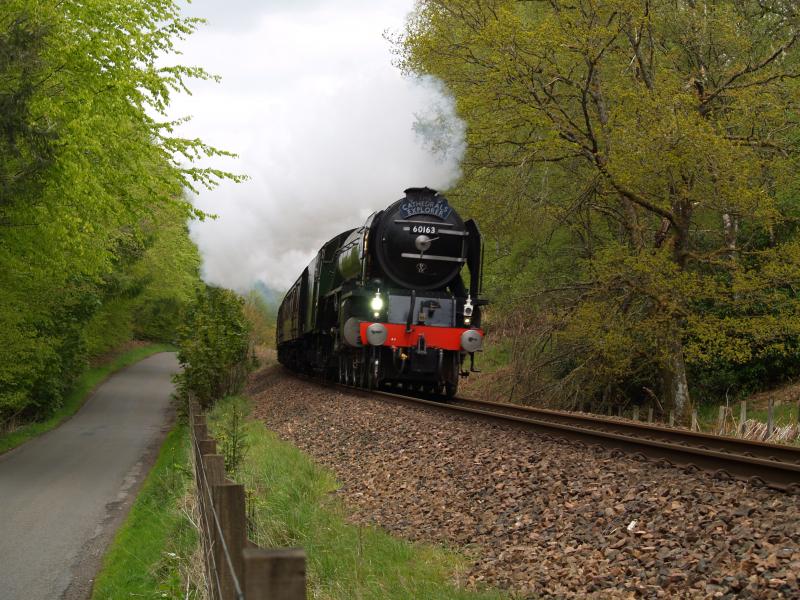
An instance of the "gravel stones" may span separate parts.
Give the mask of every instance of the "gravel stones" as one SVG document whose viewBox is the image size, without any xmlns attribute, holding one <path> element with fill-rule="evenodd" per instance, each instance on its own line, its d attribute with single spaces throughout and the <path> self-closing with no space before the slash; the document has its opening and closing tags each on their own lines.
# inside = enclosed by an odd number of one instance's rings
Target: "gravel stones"
<svg viewBox="0 0 800 600">
<path fill-rule="evenodd" d="M 563 441 L 436 411 L 358 396 L 299 380 L 277 365 L 259 371 L 251 380 L 248 393 L 254 400 L 254 416 L 335 472 L 342 483 L 341 493 L 357 522 L 375 524 L 406 539 L 430 541 L 460 548 L 474 559 L 465 583 L 506 587 L 521 596 L 572 598 L 697 597 L 800 598 L 800 498 L 736 481 L 728 481 L 611 453 L 601 448 Z"/>
</svg>

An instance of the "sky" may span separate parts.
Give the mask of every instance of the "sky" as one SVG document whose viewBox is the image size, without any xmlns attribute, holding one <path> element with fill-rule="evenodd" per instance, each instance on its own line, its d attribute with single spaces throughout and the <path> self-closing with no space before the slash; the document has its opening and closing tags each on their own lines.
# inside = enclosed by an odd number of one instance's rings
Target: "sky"
<svg viewBox="0 0 800 600">
<path fill-rule="evenodd" d="M 242 184 L 224 183 L 213 192 L 203 192 L 194 201 L 199 208 L 217 215 L 217 219 L 191 223 L 190 231 L 203 256 L 203 279 L 244 293 L 259 280 L 277 290 L 288 288 L 323 243 L 340 232 L 363 223 L 368 215 L 402 197 L 404 188 L 424 186 L 443 190 L 457 181 L 463 149 L 463 124 L 455 115 L 452 100 L 437 80 L 404 77 L 393 63 L 392 48 L 383 33 L 401 31 L 414 0 L 196 0 L 186 7 L 186 14 L 203 17 L 210 21 L 181 46 L 180 64 L 201 66 L 222 78 L 222 83 L 193 82 L 191 95 L 174 97 L 170 115 L 193 117 L 178 133 L 239 154 L 238 159 L 216 159 L 209 165 L 248 175 L 250 180 Z M 434 151 L 427 131 L 434 131 L 446 150 Z"/>
</svg>

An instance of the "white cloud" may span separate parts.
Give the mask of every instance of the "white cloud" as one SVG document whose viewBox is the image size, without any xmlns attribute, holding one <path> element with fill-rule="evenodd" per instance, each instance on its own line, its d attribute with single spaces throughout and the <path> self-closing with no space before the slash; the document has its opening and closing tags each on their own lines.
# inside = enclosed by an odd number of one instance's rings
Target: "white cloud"
<svg viewBox="0 0 800 600">
<path fill-rule="evenodd" d="M 219 3 L 193 3 L 191 12 L 202 15 L 204 6 L 211 9 L 210 24 L 185 43 L 182 63 L 201 65 L 224 78 L 222 84 L 199 83 L 193 86 L 194 95 L 174 99 L 174 115 L 193 114 L 194 119 L 182 133 L 239 153 L 239 160 L 217 161 L 214 165 L 249 174 L 252 179 L 243 185 L 227 184 L 198 198 L 198 207 L 218 215 L 219 219 L 192 224 L 191 231 L 204 257 L 204 277 L 210 282 L 244 291 L 259 279 L 274 287 L 287 287 L 324 241 L 344 230 L 359 225 L 368 214 L 401 197 L 404 188 L 421 185 L 442 189 L 456 181 L 463 144 L 463 127 L 453 116 L 453 106 L 436 82 L 406 80 L 391 63 L 390 45 L 382 36 L 385 29 L 399 30 L 412 1 L 320 0 L 261 8 L 254 2 Z M 419 117 L 433 119 L 442 112 L 455 127 L 455 143 L 446 159 L 429 153 L 414 126 Z"/>
</svg>

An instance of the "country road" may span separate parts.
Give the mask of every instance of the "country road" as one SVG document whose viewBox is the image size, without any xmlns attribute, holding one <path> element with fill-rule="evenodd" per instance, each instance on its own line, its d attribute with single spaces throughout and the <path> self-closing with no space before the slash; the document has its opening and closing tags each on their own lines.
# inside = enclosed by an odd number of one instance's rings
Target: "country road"
<svg viewBox="0 0 800 600">
<path fill-rule="evenodd" d="M 0 457 L 0 600 L 30 600 L 86 597 L 105 549 L 132 502 L 133 493 L 149 468 L 171 422 L 170 396 L 173 390 L 170 376 L 179 369 L 174 353 L 161 353 L 148 358 L 119 372 L 103 383 L 75 416 L 58 428 Z"/>
</svg>

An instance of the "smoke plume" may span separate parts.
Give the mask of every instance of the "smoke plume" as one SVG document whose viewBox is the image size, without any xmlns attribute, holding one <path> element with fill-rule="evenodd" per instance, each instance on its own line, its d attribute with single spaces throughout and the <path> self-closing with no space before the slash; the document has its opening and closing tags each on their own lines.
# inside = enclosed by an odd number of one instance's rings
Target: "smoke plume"
<svg viewBox="0 0 800 600">
<path fill-rule="evenodd" d="M 211 22 L 185 44 L 183 63 L 201 65 L 224 78 L 222 84 L 196 84 L 192 97 L 182 97 L 176 104 L 177 113 L 195 115 L 182 135 L 196 135 L 213 144 L 237 152 L 241 158 L 214 164 L 252 177 L 244 184 L 226 184 L 195 199 L 198 206 L 219 218 L 191 224 L 191 232 L 202 253 L 204 278 L 209 282 L 244 291 L 260 280 L 274 288 L 287 288 L 326 240 L 363 222 L 370 213 L 401 197 L 406 187 L 426 186 L 443 190 L 456 180 L 464 147 L 464 126 L 455 114 L 453 102 L 434 79 L 411 80 L 403 77 L 391 63 L 390 45 L 382 38 L 385 29 L 399 30 L 414 3 L 410 0 L 379 3 L 359 0 L 272 4 L 270 8 L 259 8 L 260 1 L 223 3 L 200 2 L 192 5 L 194 13 L 208 17 Z M 231 18 L 240 13 L 245 22 Z"/>
</svg>

